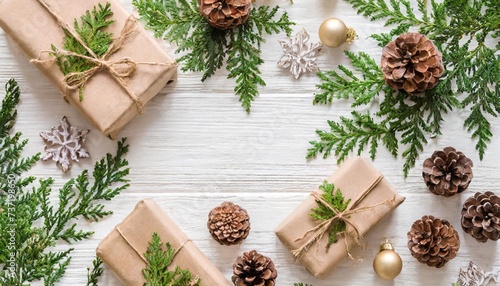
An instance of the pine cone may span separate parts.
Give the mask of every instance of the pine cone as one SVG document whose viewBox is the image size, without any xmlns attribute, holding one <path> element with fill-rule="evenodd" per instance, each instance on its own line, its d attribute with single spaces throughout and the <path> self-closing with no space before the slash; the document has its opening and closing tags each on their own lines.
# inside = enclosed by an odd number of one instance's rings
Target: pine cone
<svg viewBox="0 0 500 286">
<path fill-rule="evenodd" d="M 260 254 L 257 251 L 253 250 L 249 252 L 244 252 L 242 256 L 239 256 L 233 266 L 233 273 L 232 280 L 235 286 L 240 286 L 252 285 L 259 286 L 274 286 L 277 273 L 273 261 L 269 258 Z"/>
<path fill-rule="evenodd" d="M 423 164 L 423 170 L 422 175 L 427 186 L 431 192 L 437 195 L 441 195 L 447 197 L 460 193 L 467 189 L 473 177 L 472 167 L 474 163 L 461 152 L 452 147 L 447 147 L 442 150 L 435 151 L 430 158 L 426 159 Z"/>
<path fill-rule="evenodd" d="M 382 55 L 381 67 L 387 84 L 393 88 L 399 90 L 403 89 L 408 93 L 413 94 L 420 93 L 428 89 L 432 89 L 437 85 L 439 78 L 442 74 L 444 69 L 442 62 L 442 56 L 432 41 L 424 35 L 417 33 L 407 33 L 399 36 L 384 47 Z"/>
<path fill-rule="evenodd" d="M 250 14 L 251 9 L 251 0 L 201 0 L 199 8 L 200 12 L 208 21 L 212 26 L 222 30 L 234 28 L 246 22 Z"/>
<path fill-rule="evenodd" d="M 442 267 L 450 260 L 456 257 L 456 255 L 460 247 L 460 240 L 457 232 L 448 221 L 435 218 L 429 215 L 430 216 L 424 216 L 419 220 L 415 221 L 407 235 L 408 239 L 408 247 L 410 250 L 412 256 L 416 258 L 419 262 L 427 264 L 429 266 L 438 268 Z"/>
<path fill-rule="evenodd" d="M 238 205 L 231 202 L 225 202 L 211 210 L 208 216 L 208 222 L 207 224 L 209 231 L 214 239 L 221 244 L 228 245 L 240 244 L 249 234 L 250 228 L 249 216 L 246 210 L 242 208 Z"/>
<path fill-rule="evenodd" d="M 462 216 L 461 222 L 463 230 L 472 236 L 478 241 L 483 243 L 490 239 L 496 241 L 500 238 L 500 198 L 491 192 L 481 193 L 477 192 L 474 196 L 467 199 L 464 204 L 461 212 Z"/>
</svg>

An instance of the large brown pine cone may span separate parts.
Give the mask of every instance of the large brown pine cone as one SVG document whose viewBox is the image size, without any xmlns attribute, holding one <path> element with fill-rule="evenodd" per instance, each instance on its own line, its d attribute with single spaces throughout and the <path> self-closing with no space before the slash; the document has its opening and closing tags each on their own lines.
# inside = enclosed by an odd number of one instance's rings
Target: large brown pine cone
<svg viewBox="0 0 500 286">
<path fill-rule="evenodd" d="M 491 192 L 481 193 L 477 192 L 474 196 L 467 199 L 464 204 L 461 212 L 462 216 L 461 222 L 463 230 L 472 236 L 478 241 L 483 243 L 490 239 L 496 241 L 500 238 L 500 198 Z"/>
<path fill-rule="evenodd" d="M 238 205 L 231 202 L 224 202 L 210 211 L 207 224 L 209 231 L 214 239 L 221 244 L 228 245 L 240 244 L 248 235 L 250 230 L 250 225 L 249 216 L 246 210 L 242 208 Z"/>
<path fill-rule="evenodd" d="M 201 0 L 199 8 L 200 12 L 208 21 L 211 25 L 217 28 L 222 30 L 229 29 L 236 27 L 246 22 L 250 14 L 251 8 L 251 0 Z"/>
<path fill-rule="evenodd" d="M 424 35 L 417 33 L 407 33 L 399 36 L 384 47 L 382 55 L 381 67 L 387 84 L 393 88 L 399 90 L 404 90 L 408 93 L 413 94 L 420 93 L 428 89 L 432 89 L 437 85 L 439 78 L 442 74 L 444 69 L 442 62 L 442 56 L 432 41 Z"/>
<path fill-rule="evenodd" d="M 461 152 L 452 147 L 447 147 L 442 150 L 435 151 L 430 158 L 426 159 L 423 164 L 423 170 L 422 175 L 427 186 L 431 192 L 437 195 L 441 195 L 447 197 L 460 193 L 467 189 L 473 177 L 472 167 L 474 163 Z"/>
<path fill-rule="evenodd" d="M 424 216 L 419 220 L 415 221 L 407 235 L 408 239 L 408 247 L 410 250 L 412 256 L 416 258 L 419 262 L 426 264 L 429 266 L 438 268 L 442 267 L 450 260 L 456 257 L 456 255 L 460 247 L 460 240 L 457 232 L 446 219 L 441 220 L 429 215 L 430 216 Z"/>
<path fill-rule="evenodd" d="M 233 266 L 233 273 L 232 280 L 235 286 L 274 286 L 277 273 L 273 261 L 269 258 L 260 254 L 257 251 L 253 250 L 249 252 L 244 252 L 242 256 L 239 256 Z"/>
</svg>

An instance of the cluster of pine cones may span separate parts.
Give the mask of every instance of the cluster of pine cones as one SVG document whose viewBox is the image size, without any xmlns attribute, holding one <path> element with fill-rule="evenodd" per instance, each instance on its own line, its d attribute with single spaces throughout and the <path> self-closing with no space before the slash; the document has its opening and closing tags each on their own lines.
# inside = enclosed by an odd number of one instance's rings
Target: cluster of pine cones
<svg viewBox="0 0 500 286">
<path fill-rule="evenodd" d="M 425 216 L 414 222 L 408 234 L 408 247 L 412 255 L 419 261 L 433 267 L 442 267 L 451 259 L 455 257 L 460 246 L 460 240 L 457 232 L 447 220 L 436 218 L 432 216 Z M 449 197 L 462 192 L 467 189 L 473 177 L 472 169 L 473 165 L 472 161 L 461 152 L 452 147 L 447 147 L 442 150 L 435 151 L 432 156 L 424 161 L 422 176 L 429 190 L 434 194 Z M 500 239 L 500 198 L 491 192 L 478 193 L 467 199 L 463 205 L 461 212 L 461 225 L 463 230 L 478 241 L 483 243 L 489 240 L 495 241 Z"/>
<path fill-rule="evenodd" d="M 383 48 L 381 67 L 386 83 L 393 88 L 414 96 L 436 86 L 443 71 L 442 56 L 433 42 L 424 35 L 417 33 L 408 33 L 399 36 Z M 421 262 L 434 267 L 443 267 L 446 262 L 455 257 L 460 246 L 460 240 L 457 232 L 448 221 L 429 216 L 425 216 L 414 222 L 408 234 L 408 246 L 412 255 Z M 467 189 L 473 177 L 472 168 L 473 162 L 461 152 L 452 147 L 448 147 L 433 153 L 431 157 L 424 161 L 422 175 L 429 190 L 434 194 L 449 197 L 462 192 Z M 465 202 L 462 209 L 462 228 L 479 242 L 500 239 L 500 198 L 491 192 L 476 194 Z M 221 244 L 226 245 L 240 244 L 249 234 L 250 226 L 248 213 L 236 204 L 224 202 L 209 213 L 208 228 L 214 239 Z M 245 23 L 250 15 L 252 0 L 199 0 L 199 11 L 213 27 L 223 30 L 234 28 Z M 236 286 L 252 285 L 274 286 L 277 273 L 272 260 L 254 251 L 239 256 L 233 267 L 234 273 L 232 280 Z"/>
<path fill-rule="evenodd" d="M 222 245 L 233 245 L 242 243 L 243 240 L 248 237 L 250 230 L 250 218 L 246 210 L 242 208 L 238 205 L 231 202 L 223 202 L 222 204 L 214 208 L 209 212 L 207 226 L 213 238 Z M 233 274 L 232 280 L 235 286 L 274 286 L 277 276 L 277 272 L 274 263 L 270 258 L 263 255 L 254 250 L 248 252 L 244 252 L 242 256 L 239 256 L 233 266 Z"/>
</svg>

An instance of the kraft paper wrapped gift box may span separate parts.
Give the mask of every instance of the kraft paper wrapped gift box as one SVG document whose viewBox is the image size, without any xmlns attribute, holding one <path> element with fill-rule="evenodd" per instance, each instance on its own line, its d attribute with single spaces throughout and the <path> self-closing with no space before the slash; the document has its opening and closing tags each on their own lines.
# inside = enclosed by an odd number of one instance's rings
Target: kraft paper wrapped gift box
<svg viewBox="0 0 500 286">
<path fill-rule="evenodd" d="M 177 266 L 191 271 L 192 275 L 200 277 L 202 286 L 228 286 L 233 285 L 227 281 L 223 275 L 168 216 L 154 200 L 143 200 L 138 203 L 133 211 L 97 246 L 97 254 L 104 262 L 118 277 L 126 286 L 143 286 L 145 281 L 141 270 L 147 266 L 143 255 L 146 251 L 149 243 L 152 239 L 153 232 L 157 232 L 162 241 L 170 243 L 176 254 L 169 268 L 173 269 Z"/>
<path fill-rule="evenodd" d="M 335 185 L 335 189 L 340 189 L 346 200 L 351 198 L 351 205 L 359 197 L 359 203 L 351 209 L 364 210 L 349 214 L 349 220 L 355 224 L 362 238 L 370 229 L 403 202 L 404 198 L 399 195 L 367 159 L 356 157 L 345 162 L 327 181 Z M 315 197 L 310 196 L 301 204 L 276 228 L 275 233 L 284 245 L 295 254 L 299 262 L 303 264 L 310 273 L 319 278 L 324 278 L 333 271 L 336 266 L 348 256 L 348 251 L 357 245 L 355 232 L 352 226 L 347 223 L 347 235 L 339 236 L 337 242 L 332 244 L 327 249 L 328 234 L 323 235 L 320 239 L 309 245 L 306 245 L 317 232 L 308 232 L 319 225 L 310 215 L 311 209 L 318 207 Z M 314 192 L 321 196 L 321 189 Z"/>
<path fill-rule="evenodd" d="M 167 53 L 124 8 L 117 0 L 73 0 L 69 1 L 53 0 L 1 0 L 0 5 L 0 26 L 22 49 L 30 60 L 39 58 L 42 62 L 34 63 L 56 86 L 70 103 L 75 107 L 97 128 L 106 135 L 113 137 L 134 117 L 142 111 L 143 105 L 149 101 L 170 81 L 175 79 L 177 75 L 177 66 L 175 62 Z M 68 83 L 59 67 L 47 51 L 51 51 L 51 44 L 62 50 L 64 34 L 63 25 L 72 30 L 74 21 L 99 4 L 105 5 L 108 1 L 111 5 L 112 15 L 110 19 L 117 21 L 106 28 L 106 32 L 112 32 L 115 38 L 119 38 L 125 27 L 134 31 L 126 36 L 124 42 L 114 45 L 119 48 L 101 61 L 105 62 L 84 84 L 83 90 L 84 99 L 80 100 L 78 90 L 68 88 Z M 111 69 L 115 69 L 119 73 L 126 63 L 129 67 L 132 61 L 136 64 L 135 71 L 129 76 L 118 78 L 112 75 Z"/>
</svg>

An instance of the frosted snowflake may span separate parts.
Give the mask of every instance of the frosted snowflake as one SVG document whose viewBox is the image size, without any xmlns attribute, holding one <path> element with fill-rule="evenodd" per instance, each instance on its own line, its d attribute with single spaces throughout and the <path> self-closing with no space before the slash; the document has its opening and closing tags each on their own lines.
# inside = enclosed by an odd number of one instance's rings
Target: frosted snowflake
<svg viewBox="0 0 500 286">
<path fill-rule="evenodd" d="M 470 261 L 467 268 L 461 268 L 459 274 L 459 279 L 456 285 L 461 286 L 484 286 L 489 285 L 490 282 L 495 282 L 494 286 L 495 285 L 500 282 L 500 271 L 494 272 L 486 272 L 480 268 L 477 264 L 472 261 Z"/>
<path fill-rule="evenodd" d="M 45 161 L 51 159 L 56 162 L 56 164 L 61 165 L 63 173 L 71 168 L 71 161 L 79 162 L 79 158 L 85 158 L 90 156 L 87 150 L 81 145 L 85 142 L 89 129 L 82 130 L 70 125 L 65 116 L 61 119 L 61 121 L 59 126 L 54 126 L 48 131 L 43 131 L 39 134 L 44 140 L 46 145 L 44 149 L 45 153 L 42 155 L 41 159 Z"/>
<path fill-rule="evenodd" d="M 295 79 L 299 79 L 300 75 L 307 71 L 317 71 L 318 67 L 316 61 L 316 57 L 318 53 L 322 48 L 322 44 L 318 43 L 308 43 L 309 37 L 308 33 L 304 30 L 300 31 L 296 36 L 279 40 L 279 42 L 283 50 L 284 54 L 278 62 L 278 66 L 285 68 L 289 68 L 291 73 L 294 75 Z"/>
</svg>

